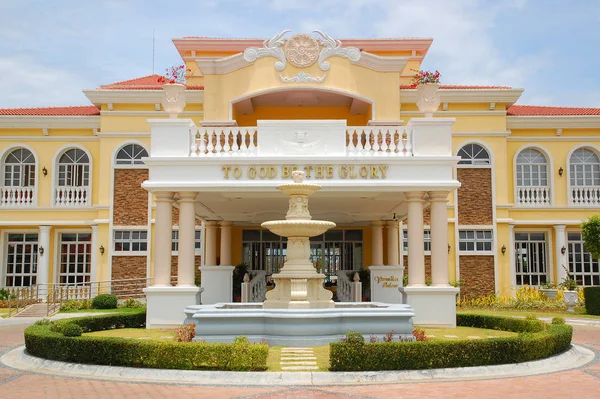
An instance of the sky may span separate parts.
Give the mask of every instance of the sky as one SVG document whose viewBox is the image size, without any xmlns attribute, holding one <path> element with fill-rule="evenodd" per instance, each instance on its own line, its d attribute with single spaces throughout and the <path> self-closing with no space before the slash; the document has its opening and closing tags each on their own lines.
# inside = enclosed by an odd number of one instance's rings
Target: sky
<svg viewBox="0 0 600 399">
<path fill-rule="evenodd" d="M 442 72 L 442 84 L 503 85 L 526 89 L 518 104 L 600 107 L 600 0 L 193 0 L 0 0 L 0 108 L 78 105 L 90 104 L 82 90 L 151 74 L 154 70 L 159 73 L 169 66 L 179 64 L 181 60 L 171 40 L 187 36 L 270 38 L 284 29 L 291 29 L 293 33 L 308 33 L 317 28 L 335 38 L 425 37 L 435 39 L 421 67 Z"/>
</svg>

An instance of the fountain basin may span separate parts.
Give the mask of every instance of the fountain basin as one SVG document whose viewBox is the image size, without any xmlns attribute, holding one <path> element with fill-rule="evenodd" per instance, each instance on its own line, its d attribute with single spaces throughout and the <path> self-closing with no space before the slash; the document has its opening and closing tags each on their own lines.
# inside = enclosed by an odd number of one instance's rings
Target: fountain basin
<svg viewBox="0 0 600 399">
<path fill-rule="evenodd" d="M 194 323 L 196 327 L 195 341 L 203 340 L 207 342 L 232 342 L 235 337 L 241 335 L 245 336 L 252 342 L 266 341 L 271 346 L 318 346 L 340 341 L 347 332 L 361 332 L 367 341 L 371 335 L 380 339 L 393 330 L 396 337 L 400 336 L 406 339 L 413 339 L 412 331 L 413 327 L 412 318 L 415 314 L 410 305 L 369 302 L 367 303 L 335 303 L 335 308 L 313 309 L 263 309 L 262 303 L 224 303 L 209 305 L 198 305 L 188 306 L 185 310 L 187 317 L 184 323 Z"/>
<path fill-rule="evenodd" d="M 336 226 L 334 222 L 315 220 L 278 220 L 276 221 L 270 221 L 262 223 L 261 227 L 269 229 L 272 232 L 277 235 L 285 237 L 312 237 L 317 236 Z"/>
</svg>

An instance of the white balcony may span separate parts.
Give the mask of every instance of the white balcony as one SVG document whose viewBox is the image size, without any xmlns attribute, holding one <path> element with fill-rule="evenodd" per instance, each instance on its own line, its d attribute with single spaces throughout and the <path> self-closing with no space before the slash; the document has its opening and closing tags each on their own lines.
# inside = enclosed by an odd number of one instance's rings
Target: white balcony
<svg viewBox="0 0 600 399">
<path fill-rule="evenodd" d="M 68 208 L 71 207 L 87 207 L 91 205 L 90 191 L 90 187 L 84 186 L 76 187 L 78 186 L 58 186 L 55 191 L 55 196 L 54 203 L 56 207 Z"/>
<path fill-rule="evenodd" d="M 578 186 L 570 188 L 570 199 L 571 205 L 577 206 L 581 206 L 596 207 L 600 205 L 600 186 Z"/>
<path fill-rule="evenodd" d="M 27 208 L 36 206 L 36 191 L 34 187 L 0 187 L 0 207 L 6 207 Z"/>
<path fill-rule="evenodd" d="M 538 207 L 549 206 L 551 203 L 550 191 L 550 187 L 544 186 L 532 186 L 528 187 L 517 187 L 516 198 L 516 204 L 520 206 L 534 207 Z"/>
</svg>

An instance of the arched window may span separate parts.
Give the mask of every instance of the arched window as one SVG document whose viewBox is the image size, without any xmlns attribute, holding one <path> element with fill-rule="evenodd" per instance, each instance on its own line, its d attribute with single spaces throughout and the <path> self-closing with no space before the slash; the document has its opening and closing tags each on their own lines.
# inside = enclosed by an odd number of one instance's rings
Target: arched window
<svg viewBox="0 0 600 399">
<path fill-rule="evenodd" d="M 74 148 L 66 151 L 60 156 L 58 164 L 58 187 L 83 187 L 89 185 L 90 165 L 90 161 L 86 152 L 78 148 Z"/>
<path fill-rule="evenodd" d="M 33 187 L 35 184 L 35 157 L 30 150 L 23 148 L 18 148 L 9 153 L 4 160 L 4 187 Z"/>
<path fill-rule="evenodd" d="M 572 203 L 578 205 L 596 205 L 600 204 L 600 159 L 595 152 L 587 148 L 579 148 L 573 152 L 569 160 L 570 174 L 571 198 Z"/>
<path fill-rule="evenodd" d="M 148 153 L 146 149 L 142 146 L 137 144 L 129 144 L 124 146 L 117 152 L 115 165 L 144 165 L 143 161 L 141 159 L 144 157 L 148 157 Z"/>
<path fill-rule="evenodd" d="M 521 205 L 550 205 L 550 187 L 548 177 L 548 161 L 543 153 L 536 149 L 528 148 L 521 151 L 517 157 L 516 164 L 517 192 L 516 202 Z"/>
<path fill-rule="evenodd" d="M 485 148 L 480 145 L 476 144 L 467 144 L 459 150 L 457 155 L 461 157 L 461 161 L 458 162 L 458 164 L 469 165 L 490 165 L 491 163 L 490 156 L 488 152 Z"/>
</svg>

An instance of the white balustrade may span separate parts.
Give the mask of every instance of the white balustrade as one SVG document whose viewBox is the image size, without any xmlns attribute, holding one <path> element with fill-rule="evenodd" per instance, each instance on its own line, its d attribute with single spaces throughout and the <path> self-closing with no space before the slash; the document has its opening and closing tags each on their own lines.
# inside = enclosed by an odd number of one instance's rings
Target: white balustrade
<svg viewBox="0 0 600 399">
<path fill-rule="evenodd" d="M 596 206 L 600 205 L 600 186 L 578 186 L 574 187 L 571 187 L 571 205 L 588 206 Z"/>
<path fill-rule="evenodd" d="M 365 126 L 359 126 L 355 127 L 348 127 L 346 130 L 346 146 L 348 155 L 361 156 L 413 156 L 411 135 L 409 130 L 401 126 L 379 126 L 375 127 Z"/>
<path fill-rule="evenodd" d="M 230 128 L 214 127 L 200 128 L 190 130 L 190 156 L 252 156 L 256 155 L 258 143 L 258 136 L 257 127 L 234 127 Z"/>
<path fill-rule="evenodd" d="M 347 271 L 342 270 L 338 270 L 336 274 L 337 274 L 337 290 L 336 288 L 337 299 L 341 302 L 352 302 L 352 283 L 347 274 L 346 275 Z"/>
<path fill-rule="evenodd" d="M 244 278 L 244 282 L 242 284 L 242 302 L 263 302 L 266 297 L 266 271 L 249 271 Z M 249 280 L 249 276 L 250 272 L 252 274 L 252 278 L 253 279 Z"/>
<path fill-rule="evenodd" d="M 60 207 L 82 207 L 91 205 L 90 188 L 85 186 L 80 187 L 74 186 L 64 186 L 56 188 L 55 197 L 55 206 Z"/>
<path fill-rule="evenodd" d="M 35 194 L 35 187 L 0 187 L 0 206 L 5 207 L 32 207 L 36 205 Z"/>
<path fill-rule="evenodd" d="M 517 196 L 516 201 L 518 205 L 525 206 L 530 206 L 534 207 L 539 206 L 545 206 L 550 205 L 551 201 L 550 196 L 550 187 L 534 186 L 528 187 L 517 187 Z"/>
</svg>

